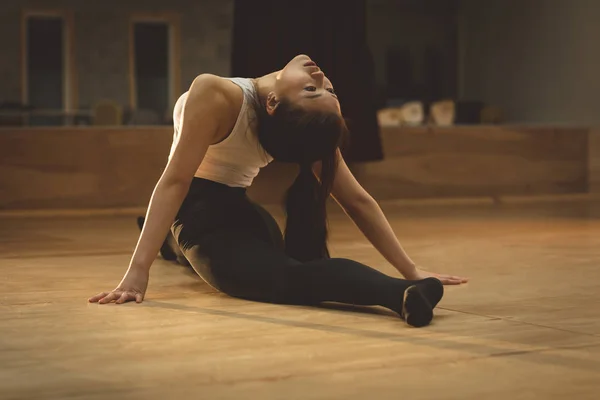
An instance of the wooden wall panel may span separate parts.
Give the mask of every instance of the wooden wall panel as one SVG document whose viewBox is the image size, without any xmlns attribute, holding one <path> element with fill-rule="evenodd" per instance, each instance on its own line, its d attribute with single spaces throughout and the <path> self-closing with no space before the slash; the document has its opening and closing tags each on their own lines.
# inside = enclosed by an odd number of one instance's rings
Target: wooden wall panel
<svg viewBox="0 0 600 400">
<path fill-rule="evenodd" d="M 600 130 L 590 134 L 589 129 L 555 128 L 485 127 L 424 128 L 382 128 L 382 136 L 386 159 L 380 162 L 351 166 L 359 181 L 378 199 L 455 197 L 584 193 L 590 189 L 598 191 L 600 184 Z M 172 127 L 124 127 L 120 128 L 0 128 L 0 209 L 105 208 L 142 207 L 147 205 L 154 186 L 165 166 L 172 136 Z M 262 203 L 279 203 L 296 170 L 293 166 L 274 163 L 263 170 L 249 191 L 250 197 Z"/>
<path fill-rule="evenodd" d="M 156 182 L 165 166 L 172 136 L 172 128 L 155 127 L 129 128 L 87 128 L 81 129 L 57 128 L 20 129 L 16 130 L 0 129 L 0 209 L 75 208 L 133 207 L 146 204 Z"/>
<path fill-rule="evenodd" d="M 397 198 L 485 196 L 578 193 L 587 192 L 587 147 L 588 129 L 555 128 L 479 127 L 428 128 L 405 128 L 391 127 L 382 129 L 385 157 L 384 161 L 360 165 L 355 172 L 360 182 L 379 199 Z"/>
</svg>

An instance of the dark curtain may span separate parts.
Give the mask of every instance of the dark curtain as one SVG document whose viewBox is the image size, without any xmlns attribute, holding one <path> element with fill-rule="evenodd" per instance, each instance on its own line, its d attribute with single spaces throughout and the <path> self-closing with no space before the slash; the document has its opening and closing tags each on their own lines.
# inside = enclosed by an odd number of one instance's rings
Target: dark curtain
<svg viewBox="0 0 600 400">
<path fill-rule="evenodd" d="M 309 0 L 288 2 L 279 0 L 235 0 L 235 13 L 232 65 L 232 76 L 257 77 L 283 68 L 288 61 L 298 54 L 307 54 L 319 65 L 333 83 L 341 103 L 344 116 L 347 120 L 351 133 L 348 144 L 344 150 L 344 156 L 349 162 L 372 161 L 383 158 L 376 113 L 374 64 L 366 42 L 366 9 L 365 0 Z"/>
</svg>

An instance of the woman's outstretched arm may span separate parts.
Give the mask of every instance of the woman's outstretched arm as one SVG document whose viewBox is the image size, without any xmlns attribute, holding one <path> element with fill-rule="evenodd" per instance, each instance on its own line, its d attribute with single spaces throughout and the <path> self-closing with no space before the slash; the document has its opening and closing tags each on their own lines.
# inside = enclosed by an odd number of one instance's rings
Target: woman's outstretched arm
<svg viewBox="0 0 600 400">
<path fill-rule="evenodd" d="M 367 191 L 360 185 L 347 166 L 340 152 L 338 151 L 339 163 L 331 194 L 365 236 L 382 255 L 390 263 L 407 279 L 420 279 L 431 276 L 438 278 L 446 285 L 452 285 L 466 283 L 467 279 L 461 277 L 428 272 L 418 269 L 416 265 L 406 253 L 401 245 L 379 205 Z"/>
<path fill-rule="evenodd" d="M 231 113 L 228 98 L 218 77 L 201 75 L 197 78 L 191 86 L 183 113 L 183 120 L 179 140 L 169 161 L 153 192 L 148 208 L 145 222 L 127 272 L 117 287 L 110 292 L 103 292 L 89 299 L 90 302 L 108 303 L 114 301 L 121 303 L 134 300 L 138 302 L 142 301 L 146 291 L 150 269 L 184 199 L 197 169 L 204 157 L 209 145 L 223 137 L 230 125 L 229 120 Z"/>
</svg>

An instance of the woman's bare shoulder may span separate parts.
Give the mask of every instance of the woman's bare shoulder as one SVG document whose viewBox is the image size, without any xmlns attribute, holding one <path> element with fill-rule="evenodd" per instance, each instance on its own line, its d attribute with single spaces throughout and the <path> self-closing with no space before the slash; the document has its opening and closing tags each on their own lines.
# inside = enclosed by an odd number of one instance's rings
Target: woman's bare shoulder
<svg viewBox="0 0 600 400">
<path fill-rule="evenodd" d="M 192 89 L 206 93 L 223 95 L 226 99 L 235 101 L 236 100 L 241 100 L 243 95 L 240 87 L 229 80 L 225 78 L 212 74 L 205 73 L 197 76 L 192 85 Z"/>
<path fill-rule="evenodd" d="M 219 125 L 224 131 L 220 132 L 218 136 L 227 135 L 235 123 L 243 103 L 243 92 L 239 87 L 229 80 L 212 74 L 203 74 L 196 77 L 189 90 L 186 102 L 194 112 L 194 114 L 203 114 L 203 116 L 215 119 L 219 121 Z"/>
</svg>

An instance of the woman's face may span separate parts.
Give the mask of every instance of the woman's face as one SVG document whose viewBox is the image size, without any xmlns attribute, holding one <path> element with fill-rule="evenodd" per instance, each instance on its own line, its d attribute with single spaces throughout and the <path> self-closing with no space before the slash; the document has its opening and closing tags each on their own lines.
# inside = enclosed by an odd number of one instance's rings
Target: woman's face
<svg viewBox="0 0 600 400">
<path fill-rule="evenodd" d="M 340 104 L 333 89 L 333 85 L 316 64 L 307 55 L 298 55 L 287 64 L 277 75 L 274 94 L 277 99 L 285 98 L 291 102 L 303 108 L 311 110 L 329 111 L 341 115 L 341 111 Z"/>
</svg>

